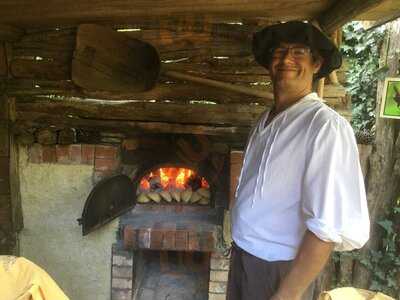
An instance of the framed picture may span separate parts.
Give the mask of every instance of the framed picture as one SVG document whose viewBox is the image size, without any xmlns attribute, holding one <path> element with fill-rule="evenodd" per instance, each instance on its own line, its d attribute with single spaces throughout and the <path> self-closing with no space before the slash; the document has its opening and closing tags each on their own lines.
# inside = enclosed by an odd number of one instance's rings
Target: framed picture
<svg viewBox="0 0 400 300">
<path fill-rule="evenodd" d="M 389 118 L 400 119 L 400 78 L 386 78 L 384 86 L 384 89 L 382 97 L 380 116 L 384 118 Z"/>
</svg>

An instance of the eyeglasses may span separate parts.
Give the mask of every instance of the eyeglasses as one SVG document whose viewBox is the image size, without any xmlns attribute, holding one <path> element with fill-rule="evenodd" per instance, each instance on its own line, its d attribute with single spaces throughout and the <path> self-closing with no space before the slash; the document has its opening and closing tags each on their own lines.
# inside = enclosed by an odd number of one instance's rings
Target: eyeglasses
<svg viewBox="0 0 400 300">
<path fill-rule="evenodd" d="M 311 53 L 311 52 L 310 48 L 306 47 L 302 47 L 298 46 L 299 47 L 288 47 L 290 48 L 281 47 L 271 48 L 272 58 L 280 58 L 284 57 L 287 53 L 290 53 L 291 56 L 296 59 L 305 57 L 307 54 Z"/>
</svg>

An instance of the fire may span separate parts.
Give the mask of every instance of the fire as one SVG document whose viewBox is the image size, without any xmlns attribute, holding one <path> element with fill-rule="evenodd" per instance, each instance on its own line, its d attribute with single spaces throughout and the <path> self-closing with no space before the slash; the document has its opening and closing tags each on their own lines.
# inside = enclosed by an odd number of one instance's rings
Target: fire
<svg viewBox="0 0 400 300">
<path fill-rule="evenodd" d="M 141 190 L 159 189 L 160 188 L 164 190 L 183 190 L 187 188 L 191 183 L 191 181 L 198 180 L 199 184 L 198 188 L 200 187 L 209 188 L 209 185 L 204 177 L 198 177 L 194 171 L 190 169 L 184 168 L 179 168 L 170 167 L 166 168 L 160 168 L 154 171 L 142 178 L 140 182 L 140 186 Z"/>
<path fill-rule="evenodd" d="M 205 188 L 209 188 L 209 184 L 208 183 L 205 179 L 204 176 L 201 180 L 201 187 Z"/>
<path fill-rule="evenodd" d="M 182 168 L 179 168 L 178 174 L 175 181 L 176 183 L 176 187 L 179 188 L 185 188 L 185 184 L 187 180 L 188 179 L 189 179 L 193 172 L 191 170 Z"/>
</svg>

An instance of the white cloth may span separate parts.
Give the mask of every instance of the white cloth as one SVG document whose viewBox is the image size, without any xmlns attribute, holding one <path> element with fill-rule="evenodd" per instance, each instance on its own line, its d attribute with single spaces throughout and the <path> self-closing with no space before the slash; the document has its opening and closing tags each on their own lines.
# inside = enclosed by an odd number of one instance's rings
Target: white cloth
<svg viewBox="0 0 400 300">
<path fill-rule="evenodd" d="M 353 131 L 347 120 L 325 105 L 315 93 L 311 93 L 278 115 L 265 127 L 268 111 L 261 116 L 250 136 L 236 193 L 236 199 L 232 212 L 232 238 L 239 247 L 259 258 L 271 261 L 294 259 L 307 228 L 322 240 L 334 242 L 337 250 L 342 251 L 362 247 L 369 238 L 369 218 L 364 183 L 359 161 L 359 155 Z"/>
</svg>

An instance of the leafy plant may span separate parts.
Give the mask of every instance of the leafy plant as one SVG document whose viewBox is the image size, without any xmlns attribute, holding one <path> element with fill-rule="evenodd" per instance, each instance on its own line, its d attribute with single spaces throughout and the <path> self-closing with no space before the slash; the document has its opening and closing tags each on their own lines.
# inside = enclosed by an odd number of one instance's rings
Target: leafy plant
<svg viewBox="0 0 400 300">
<path fill-rule="evenodd" d="M 359 260 L 366 268 L 370 270 L 372 275 L 370 289 L 373 290 L 383 292 L 396 298 L 400 297 L 400 287 L 398 283 L 400 276 L 400 237 L 399 233 L 400 225 L 400 196 L 396 201 L 385 219 L 378 221 L 377 224 L 382 228 L 382 244 L 378 251 L 371 250 L 367 258 L 360 259 L 357 251 L 353 251 L 354 258 Z"/>
<path fill-rule="evenodd" d="M 377 79 L 385 73 L 385 69 L 379 69 L 379 58 L 381 45 L 383 41 L 385 33 L 384 29 L 380 27 L 370 31 L 365 31 L 360 22 L 352 22 L 343 27 L 343 42 L 341 48 L 342 53 L 349 64 L 346 76 L 347 79 L 346 88 L 352 97 L 352 125 L 355 131 L 367 131 L 374 134 L 377 83 Z"/>
</svg>

